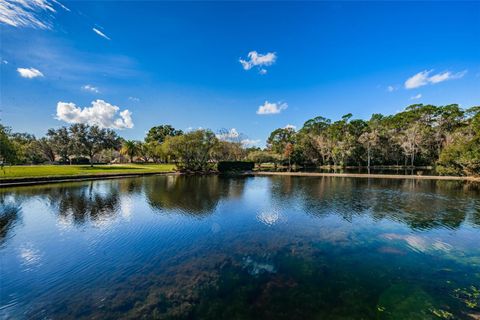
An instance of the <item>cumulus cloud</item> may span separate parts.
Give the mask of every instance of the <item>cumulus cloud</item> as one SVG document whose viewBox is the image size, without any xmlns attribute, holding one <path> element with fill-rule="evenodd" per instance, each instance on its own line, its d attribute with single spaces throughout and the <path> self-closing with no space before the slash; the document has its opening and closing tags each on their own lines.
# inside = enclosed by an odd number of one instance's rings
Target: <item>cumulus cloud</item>
<svg viewBox="0 0 480 320">
<path fill-rule="evenodd" d="M 275 63 L 277 57 L 275 52 L 270 52 L 265 54 L 261 54 L 256 51 L 252 51 L 248 53 L 247 59 L 239 59 L 239 63 L 240 62 L 244 70 L 249 70 L 256 66 L 259 70 L 259 73 L 263 75 L 267 73 L 266 67 L 271 65 Z"/>
<path fill-rule="evenodd" d="M 233 128 L 229 130 L 225 129 L 220 130 L 218 134 L 216 135 L 218 139 L 226 141 L 238 140 L 239 136 L 240 138 L 240 133 L 234 128 Z"/>
<path fill-rule="evenodd" d="M 17 68 L 17 72 L 21 75 L 19 76 L 30 79 L 38 77 L 44 77 L 43 73 L 38 70 L 39 69 L 31 68 Z"/>
<path fill-rule="evenodd" d="M 296 126 L 291 124 L 288 124 L 283 128 L 287 129 L 291 129 L 296 130 Z"/>
<path fill-rule="evenodd" d="M 424 70 L 414 75 L 406 80 L 404 85 L 406 89 L 412 89 L 416 88 L 430 84 L 434 84 L 449 80 L 462 78 L 467 72 L 466 70 L 461 72 L 455 73 L 448 71 L 431 75 L 434 70 Z"/>
<path fill-rule="evenodd" d="M 287 109 L 288 105 L 287 103 L 279 102 L 275 103 L 271 103 L 267 101 L 265 101 L 263 105 L 259 106 L 259 107 L 256 113 L 260 115 L 278 114 L 279 113 L 283 110 Z"/>
<path fill-rule="evenodd" d="M 89 84 L 82 86 L 82 88 L 83 90 L 88 91 L 95 93 L 100 93 L 100 89 L 99 91 L 98 87 L 95 87 Z"/>
<path fill-rule="evenodd" d="M 134 125 L 131 116 L 131 112 L 128 110 L 124 110 L 119 113 L 120 108 L 102 100 L 92 101 L 91 107 L 84 107 L 86 108 L 77 107 L 74 103 L 58 102 L 57 107 L 56 119 L 70 123 L 84 123 L 90 125 L 96 125 L 102 128 L 121 129 L 132 128 Z"/>
<path fill-rule="evenodd" d="M 257 146 L 259 145 L 261 140 L 259 139 L 243 139 L 241 142 L 244 147 L 250 147 Z"/>
<path fill-rule="evenodd" d="M 53 14 L 56 13 L 55 5 L 57 5 L 68 11 L 71 11 L 58 1 L 54 0 L 0 0 L 0 22 L 15 27 L 27 27 L 43 29 L 51 29 L 51 24 L 50 20 Z"/>
<path fill-rule="evenodd" d="M 413 100 L 420 99 L 422 97 L 422 93 L 421 95 L 420 93 L 416 95 L 411 97 L 410 99 Z"/>
<path fill-rule="evenodd" d="M 98 35 L 108 40 L 112 40 L 110 38 L 101 31 L 96 28 L 92 28 L 93 31 Z"/>
</svg>

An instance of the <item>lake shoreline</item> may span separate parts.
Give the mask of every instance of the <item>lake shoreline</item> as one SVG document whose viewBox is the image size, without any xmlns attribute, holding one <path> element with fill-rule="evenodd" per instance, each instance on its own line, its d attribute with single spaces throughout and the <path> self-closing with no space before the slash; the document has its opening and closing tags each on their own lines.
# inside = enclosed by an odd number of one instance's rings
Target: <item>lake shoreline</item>
<svg viewBox="0 0 480 320">
<path fill-rule="evenodd" d="M 183 173 L 175 171 L 169 171 L 165 172 L 122 173 L 108 174 L 82 175 L 39 177 L 0 179 L 0 188 L 20 186 L 25 186 L 38 185 L 54 183 L 87 181 L 109 179 L 116 179 L 156 175 L 178 175 Z M 394 179 L 433 180 L 469 181 L 470 182 L 480 182 L 480 177 L 464 176 L 436 176 L 380 174 L 342 173 L 329 173 L 307 172 L 280 172 L 258 171 L 243 174 L 246 176 L 284 176 L 307 177 L 326 177 L 349 178 Z"/>
<path fill-rule="evenodd" d="M 54 183 L 88 181 L 94 180 L 113 179 L 117 179 L 135 177 L 157 175 L 163 175 L 180 174 L 179 172 L 173 171 L 169 171 L 165 172 L 147 172 L 125 173 L 104 174 L 86 175 L 65 175 L 61 176 L 41 177 L 16 178 L 4 179 L 0 179 L 0 189 L 8 187 L 25 186 L 38 185 Z"/>
<path fill-rule="evenodd" d="M 480 177 L 466 176 L 444 176 L 412 175 L 379 174 L 347 173 L 330 173 L 308 172 L 275 172 L 261 171 L 252 172 L 254 176 L 286 176 L 309 177 L 332 177 L 355 178 L 362 178 L 385 179 L 393 179 L 438 180 L 470 181 L 471 182 L 480 182 Z"/>
</svg>

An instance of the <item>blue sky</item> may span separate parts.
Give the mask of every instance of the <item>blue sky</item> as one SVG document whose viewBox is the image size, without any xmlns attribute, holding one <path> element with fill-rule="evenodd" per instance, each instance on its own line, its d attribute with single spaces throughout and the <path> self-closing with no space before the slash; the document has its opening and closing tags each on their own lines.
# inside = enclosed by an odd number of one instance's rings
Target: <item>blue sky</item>
<svg viewBox="0 0 480 320">
<path fill-rule="evenodd" d="M 0 0 L 1 72 L 0 119 L 15 131 L 27 131 L 42 137 L 48 128 L 66 125 L 70 122 L 96 123 L 117 129 L 120 135 L 130 139 L 142 139 L 149 128 L 159 124 L 169 124 L 184 130 L 190 128 L 235 129 L 262 146 L 272 129 L 292 124 L 299 129 L 306 120 L 321 115 L 335 120 L 350 112 L 357 118 L 368 119 L 372 113 L 393 114 L 414 103 L 444 104 L 457 103 L 466 108 L 480 103 L 480 2 L 460 3 L 456 2 L 244 2 L 70 1 L 37 0 L 37 4 L 25 7 L 12 0 Z"/>
</svg>

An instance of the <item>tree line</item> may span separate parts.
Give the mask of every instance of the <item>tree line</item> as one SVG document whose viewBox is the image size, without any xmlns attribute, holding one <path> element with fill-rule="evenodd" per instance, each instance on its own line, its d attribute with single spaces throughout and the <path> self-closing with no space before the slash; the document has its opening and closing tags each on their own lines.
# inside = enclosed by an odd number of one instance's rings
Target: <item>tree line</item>
<svg viewBox="0 0 480 320">
<path fill-rule="evenodd" d="M 219 160 L 239 160 L 246 159 L 247 151 L 242 145 L 240 141 L 230 141 L 218 138 L 218 135 L 209 130 L 197 130 L 186 133 L 169 125 L 161 125 L 151 128 L 143 141 L 127 140 L 119 136 L 112 130 L 84 124 L 74 124 L 68 127 L 63 127 L 56 129 L 49 129 L 44 137 L 37 139 L 34 135 L 26 133 L 12 133 L 11 129 L 0 124 L 0 161 L 1 165 L 10 164 L 41 164 L 45 163 L 66 164 L 84 164 L 88 163 L 92 166 L 96 163 L 142 162 L 147 163 L 176 163 L 180 169 L 192 171 L 207 171 L 212 169 Z"/>
<path fill-rule="evenodd" d="M 276 156 L 280 155 L 290 163 L 303 164 L 311 164 L 318 166 L 436 166 L 438 172 L 444 174 L 455 174 L 474 175 L 480 173 L 480 106 L 462 110 L 457 104 L 442 106 L 416 104 L 408 106 L 404 111 L 391 115 L 373 114 L 369 120 L 352 119 L 352 114 L 345 115 L 339 120 L 333 122 L 321 116 L 308 120 L 298 132 L 291 128 L 280 128 L 273 131 L 267 141 L 268 149 Z"/>
<path fill-rule="evenodd" d="M 352 114 L 348 114 L 335 121 L 320 116 L 306 121 L 298 131 L 290 127 L 276 129 L 270 134 L 265 148 L 248 148 L 244 146 L 240 135 L 229 135 L 227 130 L 216 134 L 210 130 L 199 130 L 184 132 L 169 125 L 159 125 L 150 129 L 143 141 L 126 140 L 120 137 L 112 130 L 80 124 L 48 130 L 45 136 L 39 139 L 29 133 L 12 133 L 8 127 L 0 125 L 0 162 L 12 164 L 64 163 L 84 163 L 147 162 L 163 163 L 174 162 L 181 169 L 193 171 L 207 171 L 213 168 L 218 161 L 231 161 L 248 160 L 259 164 L 270 163 L 288 166 L 316 167 L 321 166 L 337 167 L 352 166 L 435 166 L 440 174 L 469 175 L 480 175 L 480 107 L 463 109 L 456 104 L 441 106 L 415 104 L 394 115 L 373 114 L 369 120 L 352 119 Z"/>
</svg>

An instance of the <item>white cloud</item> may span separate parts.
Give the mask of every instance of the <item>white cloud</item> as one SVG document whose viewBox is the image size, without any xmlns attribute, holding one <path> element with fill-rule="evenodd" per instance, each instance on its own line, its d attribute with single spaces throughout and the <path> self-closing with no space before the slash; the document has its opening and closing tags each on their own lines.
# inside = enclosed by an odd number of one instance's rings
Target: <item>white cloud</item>
<svg viewBox="0 0 480 320">
<path fill-rule="evenodd" d="M 132 120 L 130 111 L 126 110 L 119 112 L 120 108 L 117 106 L 112 105 L 102 100 L 97 100 L 92 102 L 92 106 L 83 108 L 77 107 L 74 103 L 58 102 L 57 107 L 56 119 L 70 123 L 84 123 L 90 125 L 96 125 L 102 128 L 122 129 L 134 127 Z"/>
<path fill-rule="evenodd" d="M 141 100 L 139 98 L 130 96 L 129 98 L 128 96 L 128 100 L 135 102 L 139 102 Z"/>
<path fill-rule="evenodd" d="M 397 89 L 393 86 L 389 85 L 387 88 L 388 93 L 389 92 L 392 92 L 396 90 Z"/>
<path fill-rule="evenodd" d="M 285 129 L 291 129 L 296 130 L 296 126 L 291 124 L 287 124 L 284 128 Z"/>
<path fill-rule="evenodd" d="M 422 97 L 422 93 L 421 95 L 420 93 L 416 95 L 409 98 L 412 100 L 420 99 Z"/>
<path fill-rule="evenodd" d="M 283 110 L 287 109 L 288 105 L 287 103 L 279 102 L 275 103 L 271 103 L 267 101 L 265 101 L 263 105 L 259 106 L 259 107 L 256 113 L 260 115 L 278 114 L 279 113 Z"/>
<path fill-rule="evenodd" d="M 2 60 L 3 65 L 4 64 L 8 64 L 8 61 L 6 60 Z"/>
<path fill-rule="evenodd" d="M 21 77 L 32 79 L 33 78 L 40 77 L 44 77 L 43 73 L 38 70 L 39 69 L 31 68 L 17 68 L 17 70 Z"/>
<path fill-rule="evenodd" d="M 45 29 L 50 29 L 51 25 L 50 20 L 53 14 L 57 12 L 54 7 L 54 3 L 67 11 L 71 11 L 59 2 L 55 0 L 0 0 L 0 22 L 15 27 L 27 27 Z"/>
<path fill-rule="evenodd" d="M 418 73 L 406 80 L 404 85 L 406 89 L 412 89 L 416 88 L 430 84 L 434 84 L 442 82 L 448 80 L 462 78 L 467 72 L 466 70 L 461 72 L 455 73 L 448 71 L 443 72 L 435 74 L 430 76 L 433 70 L 425 70 Z"/>
<path fill-rule="evenodd" d="M 51 0 L 52 2 L 58 5 L 64 9 L 65 10 L 69 12 L 71 11 L 71 10 L 61 3 L 59 1 L 55 0 Z"/>
<path fill-rule="evenodd" d="M 259 139 L 243 139 L 241 142 L 244 147 L 248 147 L 257 146 L 260 144 L 261 140 Z"/>
<path fill-rule="evenodd" d="M 89 84 L 82 86 L 82 88 L 83 90 L 88 91 L 95 93 L 100 93 L 100 89 L 99 91 L 98 87 L 95 87 Z"/>
<path fill-rule="evenodd" d="M 92 28 L 93 31 L 100 36 L 108 40 L 112 40 L 110 38 L 101 31 L 96 28 Z"/>
<path fill-rule="evenodd" d="M 244 70 L 249 70 L 255 67 L 259 68 L 259 73 L 263 75 L 267 73 L 267 70 L 263 67 L 269 66 L 275 63 L 277 57 L 275 52 L 270 52 L 265 54 L 261 54 L 255 51 L 248 52 L 248 59 L 239 59 L 239 63 L 240 62 Z"/>
<path fill-rule="evenodd" d="M 240 133 L 234 128 L 233 128 L 229 130 L 223 130 L 219 133 L 216 135 L 218 139 L 226 141 L 229 141 L 238 139 L 240 137 Z"/>
</svg>

